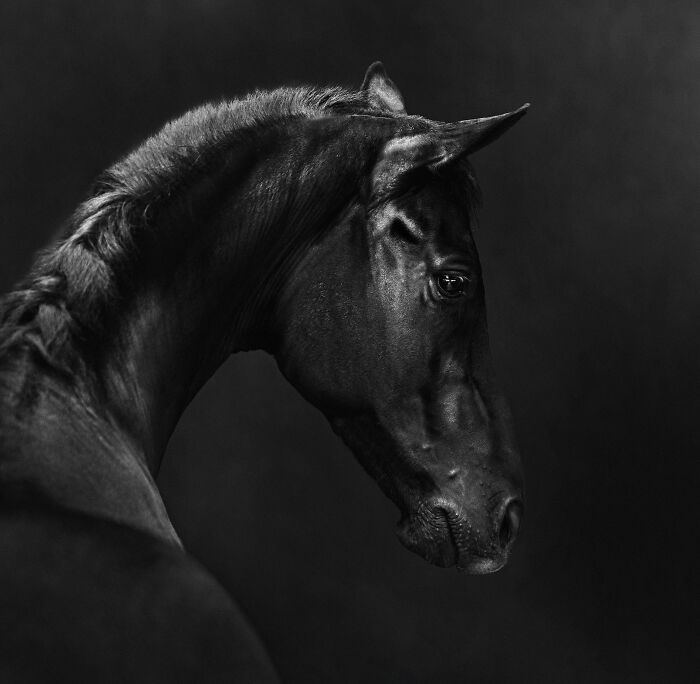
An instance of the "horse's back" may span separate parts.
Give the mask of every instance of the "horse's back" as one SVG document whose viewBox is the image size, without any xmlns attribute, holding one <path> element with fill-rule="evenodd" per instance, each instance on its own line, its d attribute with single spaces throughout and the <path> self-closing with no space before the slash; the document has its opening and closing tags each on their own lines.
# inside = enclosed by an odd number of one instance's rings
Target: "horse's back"
<svg viewBox="0 0 700 684">
<path fill-rule="evenodd" d="M 13 682 L 214 682 L 218 681 L 262 683 L 277 681 L 262 647 L 242 615 L 218 583 L 189 556 L 148 535 L 119 525 L 50 508 L 0 511 L 0 681 L 9 684 Z"/>
</svg>

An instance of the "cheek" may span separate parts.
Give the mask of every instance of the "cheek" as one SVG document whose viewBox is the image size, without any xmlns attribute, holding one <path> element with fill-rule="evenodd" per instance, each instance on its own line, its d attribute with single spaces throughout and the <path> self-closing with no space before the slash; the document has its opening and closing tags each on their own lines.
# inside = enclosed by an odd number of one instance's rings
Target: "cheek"
<svg viewBox="0 0 700 684">
<path fill-rule="evenodd" d="M 425 266 L 421 261 L 410 263 L 406 258 L 392 260 L 390 265 L 388 259 L 384 259 L 374 274 L 373 291 L 369 294 L 375 301 L 377 324 L 383 328 L 387 345 L 387 351 L 396 356 L 407 355 L 411 357 L 425 348 L 427 339 L 426 318 L 430 313 L 430 304 L 427 300 Z"/>
<path fill-rule="evenodd" d="M 306 297 L 288 323 L 282 345 L 277 354 L 278 363 L 284 375 L 309 402 L 329 413 L 365 409 L 372 401 L 372 394 L 386 364 L 387 348 L 383 325 L 379 323 L 376 313 L 364 294 L 358 295 L 338 281 L 338 285 L 332 289 L 325 283 L 309 287 Z"/>
</svg>

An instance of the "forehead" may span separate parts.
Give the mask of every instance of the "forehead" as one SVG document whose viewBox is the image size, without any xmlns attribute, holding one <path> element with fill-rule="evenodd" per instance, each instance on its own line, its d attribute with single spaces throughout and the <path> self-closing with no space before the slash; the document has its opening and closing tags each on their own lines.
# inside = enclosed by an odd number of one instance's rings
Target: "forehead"
<svg viewBox="0 0 700 684">
<path fill-rule="evenodd" d="M 393 208 L 403 220 L 413 223 L 425 237 L 437 244 L 450 248 L 471 251 L 475 250 L 472 230 L 476 223 L 476 211 L 478 200 L 474 195 L 477 191 L 470 181 L 432 174 L 422 182 L 392 201 Z"/>
</svg>

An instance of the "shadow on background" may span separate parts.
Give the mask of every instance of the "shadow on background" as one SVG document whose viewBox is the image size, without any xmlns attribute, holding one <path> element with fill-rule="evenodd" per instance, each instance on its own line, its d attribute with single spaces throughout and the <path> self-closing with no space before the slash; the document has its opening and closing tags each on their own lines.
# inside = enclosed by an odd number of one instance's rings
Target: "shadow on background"
<svg viewBox="0 0 700 684">
<path fill-rule="evenodd" d="M 368 63 L 381 58 L 402 90 L 409 110 L 441 121 L 499 113 L 531 100 L 533 109 L 521 125 L 473 159 L 486 196 L 479 234 L 496 365 L 512 405 L 526 467 L 527 515 L 510 567 L 498 575 L 472 578 L 430 567 L 401 548 L 392 533 L 397 515 L 317 413 L 287 386 L 270 358 L 258 352 L 233 357 L 195 400 L 171 442 L 160 480 L 172 517 L 188 548 L 209 567 L 252 617 L 286 682 L 687 682 L 697 661 L 698 420 L 700 259 L 700 8 L 695 0 L 662 11 L 660 3 L 481 2 L 381 3 L 242 0 L 41 3 L 6 0 L 0 7 L 0 207 L 0 285 L 7 290 L 82 197 L 93 176 L 168 119 L 205 100 L 235 96 L 256 87 L 299 82 L 359 84 Z"/>
</svg>

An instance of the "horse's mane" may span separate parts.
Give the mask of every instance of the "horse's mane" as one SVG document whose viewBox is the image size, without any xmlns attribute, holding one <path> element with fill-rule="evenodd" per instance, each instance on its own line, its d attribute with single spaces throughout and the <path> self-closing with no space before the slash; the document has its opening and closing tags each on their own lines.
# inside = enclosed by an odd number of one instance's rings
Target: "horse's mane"
<svg viewBox="0 0 700 684">
<path fill-rule="evenodd" d="M 101 309 L 118 295 L 117 288 L 120 273 L 135 252 L 138 227 L 148 224 L 150 209 L 162 196 L 170 196 L 180 183 L 193 172 L 204 171 L 209 161 L 243 131 L 292 118 L 364 113 L 380 116 L 387 113 L 371 109 L 365 93 L 334 87 L 286 87 L 270 91 L 256 91 L 241 99 L 204 105 L 169 123 L 137 149 L 111 167 L 96 180 L 90 194 L 65 225 L 59 240 L 38 255 L 28 275 L 11 292 L 0 298 L 0 358 L 9 350 L 18 346 L 32 349 L 53 368 L 68 370 L 69 365 L 57 358 L 57 353 L 68 339 L 79 340 L 99 326 Z"/>
</svg>

